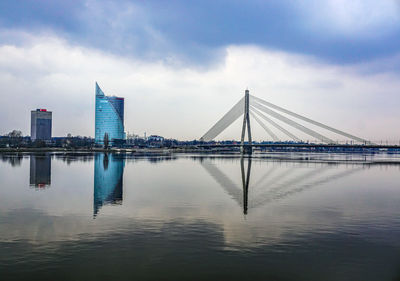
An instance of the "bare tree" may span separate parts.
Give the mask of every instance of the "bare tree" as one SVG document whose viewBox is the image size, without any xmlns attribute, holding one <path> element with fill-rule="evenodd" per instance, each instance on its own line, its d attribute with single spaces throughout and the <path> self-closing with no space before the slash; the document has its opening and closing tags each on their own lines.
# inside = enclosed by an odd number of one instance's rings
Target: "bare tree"
<svg viewBox="0 0 400 281">
<path fill-rule="evenodd" d="M 14 130 L 8 134 L 9 140 L 9 144 L 12 146 L 17 146 L 17 147 L 21 144 L 22 140 L 22 132 L 18 130 Z"/>
<path fill-rule="evenodd" d="M 18 130 L 14 130 L 7 135 L 11 138 L 21 138 L 22 136 L 22 132 Z"/>
</svg>

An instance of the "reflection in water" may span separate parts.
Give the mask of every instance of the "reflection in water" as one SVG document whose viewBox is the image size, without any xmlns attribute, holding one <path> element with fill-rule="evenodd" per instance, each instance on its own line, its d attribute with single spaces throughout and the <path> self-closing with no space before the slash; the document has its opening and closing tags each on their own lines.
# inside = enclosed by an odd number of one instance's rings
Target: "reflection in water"
<svg viewBox="0 0 400 281">
<path fill-rule="evenodd" d="M 22 154 L 16 153 L 18 154 L 1 154 L 0 152 L 0 160 L 7 163 L 11 164 L 11 166 L 16 167 L 16 166 L 20 166 L 23 158 Z"/>
<path fill-rule="evenodd" d="M 30 158 L 30 185 L 35 187 L 42 188 L 49 187 L 51 184 L 51 158 L 50 154 L 46 153 L 47 154 L 37 155 L 31 155 Z"/>
<path fill-rule="evenodd" d="M 332 170 L 331 164 L 326 163 L 317 168 L 315 167 L 308 172 L 296 173 L 296 169 L 285 169 L 280 173 L 271 177 L 275 170 L 275 167 L 270 168 L 257 182 L 251 185 L 250 191 L 253 195 L 250 204 L 250 208 L 256 208 L 277 200 L 283 199 L 294 194 L 300 193 L 304 191 L 328 182 L 336 180 L 350 175 L 364 169 L 366 167 L 361 165 L 353 167 L 348 167 L 345 171 L 341 170 L 325 175 L 330 170 Z M 243 156 L 240 161 L 241 169 L 242 189 L 235 183 L 215 165 L 208 161 L 201 161 L 200 163 L 205 169 L 219 184 L 223 188 L 227 194 L 231 196 L 243 210 L 244 215 L 248 214 L 249 204 L 249 190 L 251 170 L 252 158 L 247 158 L 247 172 L 245 172 L 245 159 Z"/>
<path fill-rule="evenodd" d="M 94 179 L 94 197 L 93 214 L 95 218 L 98 213 L 99 209 L 106 204 L 122 204 L 123 185 L 123 181 L 124 159 L 118 158 L 112 154 L 96 154 L 95 158 Z"/>
<path fill-rule="evenodd" d="M 88 162 L 93 161 L 94 157 L 94 153 L 92 152 L 69 152 L 65 153 L 55 154 L 55 158 L 61 160 L 69 165 L 74 162 Z"/>
<path fill-rule="evenodd" d="M 251 168 L 251 158 L 248 158 L 247 175 L 245 175 L 244 160 L 243 156 L 240 161 L 241 165 L 241 174 L 242 178 L 243 194 L 243 212 L 246 216 L 247 213 L 248 207 L 248 190 L 250 178 Z"/>
<path fill-rule="evenodd" d="M 332 174 L 321 177 L 314 179 L 315 172 L 312 177 L 301 177 L 300 181 L 299 179 L 294 179 L 288 182 L 278 183 L 272 188 L 267 192 L 257 197 L 252 204 L 252 208 L 255 208 L 277 200 L 283 199 L 289 196 L 300 193 L 307 190 L 321 185 L 329 182 L 343 178 L 360 171 L 364 169 L 364 166 L 355 167 L 349 167 L 348 170 L 340 171 L 342 170 L 336 171 Z M 325 170 L 326 166 L 320 170 Z M 322 174 L 320 172 L 319 176 Z"/>
<path fill-rule="evenodd" d="M 26 191 L 28 165 L 10 168 L 8 163 L 0 162 L 0 280 L 232 280 L 361 280 L 365 281 L 398 280 L 400 254 L 400 211 L 399 166 L 376 164 L 369 162 L 336 164 L 331 161 L 299 161 L 238 157 L 201 155 L 193 159 L 185 154 L 179 155 L 177 161 L 153 162 L 156 156 L 151 158 L 120 154 L 108 155 L 93 153 L 93 163 L 85 163 L 90 156 L 51 155 L 53 188 L 44 194 Z M 100 206 L 122 201 L 122 190 L 124 207 Z M 101 217 L 94 220 L 87 213 L 97 213 L 101 207 Z M 248 213 L 244 220 L 241 212 Z"/>
</svg>

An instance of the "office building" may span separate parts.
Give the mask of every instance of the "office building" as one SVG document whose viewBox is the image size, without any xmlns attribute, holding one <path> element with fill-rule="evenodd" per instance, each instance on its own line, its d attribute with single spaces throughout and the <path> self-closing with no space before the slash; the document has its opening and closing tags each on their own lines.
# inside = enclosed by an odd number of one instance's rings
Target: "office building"
<svg viewBox="0 0 400 281">
<path fill-rule="evenodd" d="M 100 88 L 96 82 L 95 89 L 96 98 L 95 107 L 95 144 L 104 144 L 104 138 L 106 133 L 108 134 L 108 138 L 111 144 L 113 144 L 115 140 L 122 140 L 125 138 L 124 129 L 124 98 L 113 96 L 106 96 Z"/>
<path fill-rule="evenodd" d="M 37 109 L 33 111 L 31 111 L 31 140 L 33 141 L 40 140 L 47 141 L 51 141 L 52 131 L 52 112 L 48 111 L 45 109 Z"/>
</svg>

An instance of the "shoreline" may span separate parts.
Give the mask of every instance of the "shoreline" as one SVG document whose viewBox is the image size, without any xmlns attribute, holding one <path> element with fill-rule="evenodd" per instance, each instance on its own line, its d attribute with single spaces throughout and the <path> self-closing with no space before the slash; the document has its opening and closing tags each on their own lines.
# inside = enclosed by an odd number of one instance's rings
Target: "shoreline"
<svg viewBox="0 0 400 281">
<path fill-rule="evenodd" d="M 61 148 L 55 147 L 33 148 L 28 148 L 24 147 L 22 148 L 0 148 L 0 154 L 9 153 L 100 153 L 136 154 L 160 154 L 183 153 L 213 154 L 217 153 L 232 154 L 241 154 L 239 149 L 225 148 L 223 147 L 207 149 L 195 147 L 163 148 L 111 148 L 107 149 L 101 148 Z M 352 149 L 340 150 L 315 150 L 307 148 L 293 148 L 291 149 L 285 148 L 283 149 L 278 149 L 266 150 L 254 149 L 252 154 L 263 153 L 304 153 L 341 154 L 400 154 L 400 151 L 394 150 L 395 151 L 375 149 L 372 150 L 368 149 L 358 149 L 350 150 Z M 246 152 L 245 155 L 249 155 Z"/>
<path fill-rule="evenodd" d="M 94 157 L 99 153 L 119 155 L 116 157 L 141 158 L 165 157 L 169 158 L 184 157 L 201 158 L 205 157 L 240 158 L 247 158 L 271 161 L 288 162 L 306 162 L 310 163 L 343 164 L 380 165 L 400 165 L 400 153 L 391 153 L 387 151 L 304 151 L 254 151 L 253 154 L 242 154 L 237 150 L 205 150 L 190 148 L 185 149 L 179 148 L 154 148 L 118 149 L 114 148 L 110 149 L 76 149 L 54 148 L 34 148 L 24 149 L 8 148 L 9 149 L 0 148 L 0 160 L 3 159 L 18 157 L 38 156 L 73 157 Z"/>
<path fill-rule="evenodd" d="M 194 148 L 111 148 L 107 149 L 101 148 L 79 148 L 75 149 L 69 148 L 52 148 L 46 147 L 48 148 L 0 148 L 0 154 L 7 153 L 64 153 L 110 153 L 133 154 L 159 154 L 182 153 L 207 153 L 224 152 L 239 153 L 239 151 L 222 149 L 218 150 L 202 150 Z"/>
</svg>

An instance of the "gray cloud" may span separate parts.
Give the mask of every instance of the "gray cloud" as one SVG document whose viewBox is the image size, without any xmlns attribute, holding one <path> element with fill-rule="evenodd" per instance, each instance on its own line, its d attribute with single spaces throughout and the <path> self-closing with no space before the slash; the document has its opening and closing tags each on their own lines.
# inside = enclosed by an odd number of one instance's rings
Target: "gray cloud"
<svg viewBox="0 0 400 281">
<path fill-rule="evenodd" d="M 64 3 L 49 1 L 6 1 L 0 2 L 0 27 L 7 29 L 14 29 L 43 34 L 48 33 L 65 38 L 71 43 L 133 58 L 140 56 L 146 60 L 170 62 L 206 67 L 220 58 L 219 50 L 228 45 L 256 44 L 265 48 L 281 50 L 293 53 L 313 55 L 331 62 L 350 63 L 359 62 L 394 54 L 399 51 L 400 39 L 400 16 L 394 0 L 376 1 L 313 0 L 301 1 L 228 1 L 210 1 L 190 2 L 179 0 L 166 2 L 157 0 L 147 1 L 95 1 L 89 0 Z M 1 37 L 0 42 L 4 43 L 13 40 L 8 37 Z"/>
<path fill-rule="evenodd" d="M 312 57 L 301 56 L 250 46 L 229 46 L 221 50 L 224 54 L 221 63 L 206 69 L 199 69 L 188 66 L 141 60 L 114 55 L 87 48 L 71 45 L 64 40 L 56 37 L 37 37 L 30 35 L 30 40 L 23 45 L 4 45 L 0 47 L 0 99 L 4 109 L 0 112 L 1 135 L 13 129 L 21 129 L 25 134 L 29 134 L 29 111 L 36 108 L 46 107 L 54 112 L 54 135 L 61 136 L 71 133 L 75 135 L 93 135 L 94 121 L 94 82 L 98 81 L 106 94 L 125 96 L 125 125 L 127 131 L 142 134 L 146 132 L 182 139 L 197 139 L 242 96 L 245 88 L 249 87 L 252 94 L 336 127 L 370 139 L 399 139 L 400 135 L 394 130 L 400 117 L 398 112 L 400 84 L 395 73 L 387 72 L 367 74 L 368 65 L 337 66 L 321 62 Z M 220 137 L 229 139 L 238 138 L 239 125 L 235 124 Z M 260 128 L 254 127 L 256 139 L 267 139 Z M 391 59 L 398 61 L 400 57 L 396 56 Z"/>
</svg>

